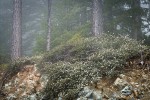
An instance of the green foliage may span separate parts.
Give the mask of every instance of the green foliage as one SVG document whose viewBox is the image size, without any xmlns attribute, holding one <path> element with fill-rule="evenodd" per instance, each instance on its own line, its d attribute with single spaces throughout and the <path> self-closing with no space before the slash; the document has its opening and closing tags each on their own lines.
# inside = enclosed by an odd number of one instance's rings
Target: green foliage
<svg viewBox="0 0 150 100">
<path fill-rule="evenodd" d="M 81 74 L 80 71 L 80 67 L 84 65 L 80 63 L 72 64 L 68 62 L 60 62 L 56 63 L 52 65 L 51 66 L 50 68 L 48 64 L 44 66 L 48 68 L 47 71 L 48 75 L 50 73 L 53 75 L 49 75 L 49 80 L 52 80 L 50 81 L 49 81 L 46 88 L 45 89 L 46 93 L 48 93 L 46 98 L 48 97 L 52 97 L 48 95 L 52 95 L 56 97 L 58 96 L 56 95 L 64 91 L 68 91 L 70 89 L 75 89 L 79 88 L 76 86 L 83 80 L 78 80 Z M 75 69 L 76 71 L 73 70 Z M 55 85 L 54 83 L 55 81 Z"/>
<path fill-rule="evenodd" d="M 139 5 L 146 5 L 144 4 L 149 2 L 146 0 L 141 0 L 143 1 L 137 0 L 139 1 L 133 0 L 114 0 L 112 1 L 108 0 L 104 0 L 104 19 L 105 21 L 104 26 L 104 30 L 107 34 L 108 33 L 122 34 L 122 33 L 127 35 L 127 34 L 131 37 L 135 39 L 142 40 L 144 35 L 145 35 L 144 32 L 141 31 L 146 28 L 146 26 L 143 22 L 146 20 L 148 20 L 148 15 L 147 17 L 148 12 L 148 8 L 144 8 Z M 143 29 L 141 29 L 142 27 Z M 137 38 L 136 36 L 137 34 Z"/>
<path fill-rule="evenodd" d="M 59 45 L 64 44 L 69 40 L 74 37 L 75 34 L 79 34 L 86 37 L 90 35 L 92 25 L 90 21 L 89 21 L 90 19 L 91 18 L 86 16 L 93 16 L 88 13 L 92 10 L 86 10 L 87 6 L 88 6 L 92 5 L 88 2 L 90 2 L 90 0 L 84 1 L 75 0 L 71 1 L 67 0 L 63 0 L 59 1 L 57 0 L 53 2 L 51 13 L 51 48 L 53 48 Z M 41 35 L 36 37 L 36 43 L 34 47 L 34 51 L 36 54 L 39 53 L 43 52 L 46 47 L 45 45 L 47 34 L 46 36 L 47 31 L 47 27 L 46 20 L 45 19 L 41 21 L 42 30 L 46 30 L 43 32 L 46 34 L 41 34 Z M 47 13 L 45 13 L 45 18 L 47 18 Z M 80 18 L 80 13 L 83 16 L 81 17 Z M 88 14 L 90 15 L 87 15 Z"/>
<path fill-rule="evenodd" d="M 58 32 L 54 30 L 51 36 L 51 48 L 53 48 L 59 45 L 65 44 L 66 42 L 71 41 L 74 42 L 76 38 L 77 40 L 81 38 L 81 37 L 85 37 L 89 36 L 90 33 L 90 29 L 91 25 L 89 22 L 81 26 L 75 28 L 77 29 L 73 31 L 67 31 L 67 30 L 60 34 L 61 33 L 56 33 L 54 32 Z M 37 36 L 36 39 L 36 43 L 34 47 L 34 54 L 39 54 L 40 52 L 40 54 L 45 52 L 46 44 L 46 34 L 41 34 Z M 89 34 L 85 34 L 88 33 L 89 33 Z M 73 38 L 73 41 L 72 40 Z"/>
<path fill-rule="evenodd" d="M 33 47 L 34 54 L 39 54 L 40 52 L 40 54 L 45 52 L 46 50 L 46 40 L 45 35 L 39 34 L 38 36 L 37 34 L 36 41 L 34 49 Z"/>
<path fill-rule="evenodd" d="M 99 37 L 83 38 L 82 38 L 78 35 L 77 35 L 64 45 L 61 45 L 55 48 L 50 52 L 45 54 L 45 55 L 41 64 L 41 66 L 45 66 L 46 70 L 45 71 L 49 76 L 49 80 L 47 85 L 45 89 L 46 97 L 52 97 L 56 98 L 60 93 L 64 93 L 63 96 L 67 96 L 70 97 L 69 89 L 70 90 L 79 89 L 95 79 L 100 78 L 98 77 L 108 76 L 113 77 L 111 76 L 117 75 L 123 71 L 122 69 L 125 67 L 126 59 L 127 59 L 132 56 L 139 54 L 139 53 L 147 48 L 136 41 L 132 39 L 131 39 L 127 36 L 122 36 L 104 35 Z M 70 99 L 66 99 L 64 100 L 68 100 Z"/>
<path fill-rule="evenodd" d="M 7 69 L 8 68 L 8 64 L 0 64 L 0 70 L 2 71 Z"/>
<path fill-rule="evenodd" d="M 99 58 L 103 58 L 103 54 L 106 58 L 106 55 L 104 54 L 108 54 L 110 52 L 112 56 L 119 54 L 122 54 L 121 56 L 126 57 L 130 55 L 131 54 L 136 54 L 139 50 L 143 50 L 142 48 L 145 46 L 138 45 L 138 42 L 132 39 L 131 39 L 127 36 L 118 36 L 108 35 L 104 35 L 100 37 L 84 38 L 80 38 L 74 41 L 71 40 L 69 40 L 73 42 L 69 42 L 65 45 L 61 45 L 53 49 L 50 53 L 46 55 L 44 59 L 48 61 L 57 61 L 62 59 L 65 60 L 69 58 L 67 57 L 72 57 L 77 59 L 75 60 L 83 59 L 90 60 L 94 59 L 94 57 L 98 58 L 97 56 L 101 56 Z M 114 50 L 114 55 L 113 53 Z M 76 36 L 78 36 L 77 34 Z M 119 56 L 121 55 L 117 55 Z"/>
<path fill-rule="evenodd" d="M 144 44 L 145 44 L 149 46 L 150 46 L 150 34 L 149 36 L 145 36 L 145 37 L 144 40 L 145 38 Z"/>
<path fill-rule="evenodd" d="M 10 61 L 10 56 L 5 54 L 4 55 L 0 54 L 0 64 L 8 64 Z"/>
</svg>

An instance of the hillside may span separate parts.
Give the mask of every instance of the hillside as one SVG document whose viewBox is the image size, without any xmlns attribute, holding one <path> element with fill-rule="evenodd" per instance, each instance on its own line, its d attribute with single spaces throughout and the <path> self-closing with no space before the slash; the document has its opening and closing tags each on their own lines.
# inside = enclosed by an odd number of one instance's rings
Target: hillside
<svg viewBox="0 0 150 100">
<path fill-rule="evenodd" d="M 53 100 L 57 98 L 60 100 L 114 100 L 129 100 L 134 98 L 144 100 L 150 100 L 149 94 L 150 84 L 149 80 L 150 76 L 149 74 L 150 60 L 150 53 L 149 48 L 145 46 L 134 40 L 126 36 L 104 35 L 100 37 L 82 38 L 74 38 L 68 42 L 64 45 L 61 45 L 46 53 L 42 56 L 34 57 L 25 59 L 21 59 L 14 63 L 9 66 L 5 74 L 1 74 L 2 78 L 1 84 L 3 89 L 0 95 L 9 100 L 13 98 L 20 100 L 20 98 L 28 98 L 31 100 L 38 100 L 42 98 L 44 100 Z M 14 80 L 18 80 L 16 84 Z"/>
</svg>

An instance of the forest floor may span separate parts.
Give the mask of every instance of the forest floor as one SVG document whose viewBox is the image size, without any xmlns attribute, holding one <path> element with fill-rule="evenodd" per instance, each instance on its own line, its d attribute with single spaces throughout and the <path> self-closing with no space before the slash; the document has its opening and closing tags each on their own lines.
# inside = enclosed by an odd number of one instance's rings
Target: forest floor
<svg viewBox="0 0 150 100">
<path fill-rule="evenodd" d="M 12 100 L 13 97 L 16 100 L 23 100 L 29 96 L 29 95 L 32 95 L 33 97 L 34 98 L 34 95 L 31 94 L 34 94 L 40 92 L 44 87 L 44 83 L 45 82 L 41 81 L 41 75 L 39 71 L 37 71 L 37 67 L 36 69 L 35 65 L 25 65 L 16 75 L 12 76 L 10 80 L 6 80 L 8 81 L 4 84 L 3 93 L 6 95 L 4 95 L 2 93 L 1 98 L 2 96 L 5 96 L 2 98 L 4 99 L 0 98 L 0 100 L 7 99 L 8 100 Z M 1 72 L 1 76 L 1 80 L 3 76 L 2 76 L 4 72 L 2 70 Z"/>
<path fill-rule="evenodd" d="M 96 84 L 94 83 L 87 86 L 91 90 L 96 92 L 98 93 L 100 92 L 103 98 L 102 100 L 112 100 L 112 95 L 115 95 L 115 98 L 117 98 L 117 100 L 150 100 L 150 71 L 149 69 L 150 61 L 147 61 L 146 63 L 147 67 L 144 66 L 146 65 L 137 65 L 133 63 L 125 69 L 124 73 L 120 74 L 118 77 L 108 78 L 110 77 L 105 77 L 98 81 Z M 13 98 L 16 98 L 13 100 L 23 100 L 28 97 L 28 95 L 35 100 L 39 100 L 38 99 L 34 99 L 39 92 L 41 92 L 44 87 L 45 83 L 46 80 L 42 80 L 42 75 L 37 69 L 35 65 L 25 65 L 18 73 L 5 83 L 3 93 L 0 94 L 0 100 L 9 100 Z M 0 78 L 2 78 L 4 72 L 2 69 L 0 72 Z M 82 96 L 77 100 L 84 100 Z M 97 99 L 92 99 L 95 100 L 99 100 Z M 134 60 L 131 61 L 135 62 Z M 85 97 L 88 98 L 88 97 L 89 96 Z M 36 92 L 36 96 L 35 94 Z M 17 93 L 17 97 L 16 95 Z"/>
<path fill-rule="evenodd" d="M 131 65 L 126 67 L 126 69 L 124 69 L 124 72 L 116 77 L 110 77 L 112 78 L 106 77 L 105 77 L 100 80 L 95 84 L 94 85 L 92 84 L 85 89 L 84 91 L 85 91 L 89 90 L 87 89 L 88 87 L 90 92 L 90 90 L 95 91 L 91 95 L 96 98 L 92 99 L 93 100 L 150 100 L 150 60 L 146 61 L 145 65 L 140 65 L 134 62 L 137 62 L 137 59 L 134 60 L 132 59 Z M 100 93 L 102 98 L 101 99 L 97 99 L 99 94 Z M 80 97 L 81 98 L 77 100 L 84 100 L 83 97 Z M 88 95 L 84 96 L 84 97 L 88 97 L 86 96 Z"/>
</svg>

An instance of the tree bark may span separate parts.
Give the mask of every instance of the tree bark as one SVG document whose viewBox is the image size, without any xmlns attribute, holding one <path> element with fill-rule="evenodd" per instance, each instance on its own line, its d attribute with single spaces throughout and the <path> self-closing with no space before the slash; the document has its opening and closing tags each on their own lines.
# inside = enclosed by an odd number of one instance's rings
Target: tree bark
<svg viewBox="0 0 150 100">
<path fill-rule="evenodd" d="M 14 5 L 13 14 L 13 26 L 12 41 L 12 46 L 11 59 L 14 60 L 19 59 L 17 58 L 21 57 L 21 39 L 22 41 L 21 36 L 21 16 L 22 10 L 21 6 L 22 4 L 21 0 L 13 0 Z"/>
<path fill-rule="evenodd" d="M 132 27 L 131 31 L 132 37 L 133 38 L 137 40 L 142 37 L 141 24 L 142 24 L 141 15 L 138 14 L 140 13 L 137 13 L 136 11 L 132 13 L 132 18 L 133 22 L 132 23 Z M 140 0 L 133 0 L 131 6 L 132 9 L 141 9 L 140 2 Z"/>
<path fill-rule="evenodd" d="M 103 21 L 102 8 L 102 0 L 93 0 L 93 34 L 96 36 L 101 35 L 103 32 Z"/>
<path fill-rule="evenodd" d="M 50 51 L 51 39 L 51 15 L 50 17 L 51 13 L 51 6 L 52 0 L 48 0 L 48 28 L 47 41 L 47 49 L 45 50 Z"/>
</svg>

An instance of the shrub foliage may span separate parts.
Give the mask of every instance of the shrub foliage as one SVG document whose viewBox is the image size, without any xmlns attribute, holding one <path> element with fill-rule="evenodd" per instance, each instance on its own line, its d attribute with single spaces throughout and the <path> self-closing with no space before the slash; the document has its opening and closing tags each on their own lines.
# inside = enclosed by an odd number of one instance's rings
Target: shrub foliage
<svg viewBox="0 0 150 100">
<path fill-rule="evenodd" d="M 73 97 L 75 98 L 77 91 L 86 85 L 87 85 L 92 81 L 99 78 L 99 77 L 108 76 L 113 76 L 119 74 L 125 66 L 126 62 L 126 58 L 127 59 L 132 56 L 139 54 L 146 49 L 147 49 L 147 47 L 142 45 L 138 42 L 132 39 L 131 39 L 127 36 L 119 36 L 107 35 L 103 35 L 99 37 L 84 38 L 78 39 L 75 41 L 70 41 L 66 44 L 65 45 L 61 45 L 55 48 L 50 52 L 46 53 L 40 66 L 45 66 L 45 71 L 49 76 L 48 82 L 44 93 L 46 93 L 45 97 L 48 98 L 52 99 L 58 97 L 59 94 L 63 94 L 64 98 Z M 71 100 L 69 99 L 64 99 L 67 100 Z"/>
</svg>

